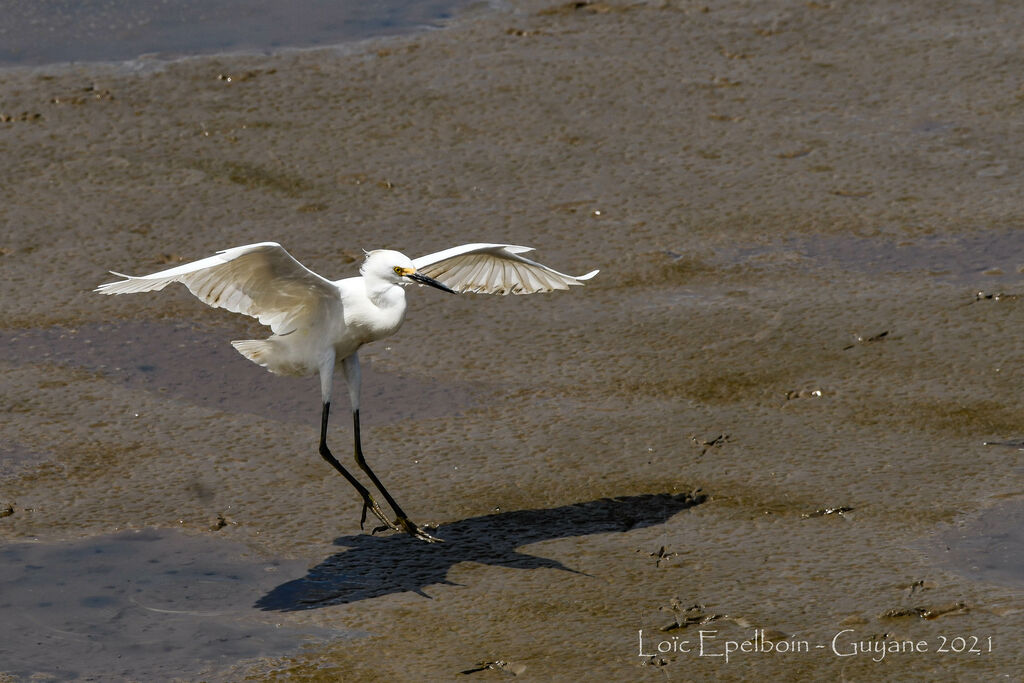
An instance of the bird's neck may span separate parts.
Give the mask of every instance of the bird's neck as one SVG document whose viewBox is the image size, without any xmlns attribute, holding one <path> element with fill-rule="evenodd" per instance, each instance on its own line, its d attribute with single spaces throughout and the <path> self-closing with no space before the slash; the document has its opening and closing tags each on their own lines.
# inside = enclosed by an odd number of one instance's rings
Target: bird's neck
<svg viewBox="0 0 1024 683">
<path fill-rule="evenodd" d="M 398 285 L 388 282 L 364 280 L 366 288 L 366 293 L 371 302 L 379 308 L 384 309 L 405 308 L 405 295 L 404 288 Z"/>
</svg>

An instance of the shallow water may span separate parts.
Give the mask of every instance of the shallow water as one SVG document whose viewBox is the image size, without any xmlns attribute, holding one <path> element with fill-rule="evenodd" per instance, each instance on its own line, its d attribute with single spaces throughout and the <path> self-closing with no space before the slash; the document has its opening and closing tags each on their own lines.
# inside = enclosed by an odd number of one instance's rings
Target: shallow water
<svg viewBox="0 0 1024 683">
<path fill-rule="evenodd" d="M 790 267 L 827 272 L 837 269 L 872 275 L 911 274 L 957 284 L 976 283 L 980 286 L 998 286 L 1018 282 L 1024 270 L 1024 230 L 988 231 L 977 234 L 947 234 L 912 236 L 884 230 L 873 236 L 842 234 L 795 238 L 784 244 L 733 247 L 718 250 L 715 261 L 723 265 L 743 264 L 763 267 L 776 266 L 788 262 Z"/>
<path fill-rule="evenodd" d="M 930 554 L 942 564 L 977 581 L 998 583 L 1018 587 L 1024 587 L 1024 565 L 1021 561 L 1024 556 L 1024 500 L 1010 500 L 998 503 L 975 514 L 966 517 L 945 532 L 931 545 Z"/>
<path fill-rule="evenodd" d="M 214 327 L 192 323 L 133 322 L 127 321 L 41 329 L 14 330 L 1 337 L 9 361 L 20 364 L 44 363 L 93 372 L 122 387 L 147 391 L 206 409 L 246 413 L 287 423 L 318 425 L 321 404 L 319 378 L 276 377 L 242 357 L 229 343 L 231 339 L 268 336 L 265 330 L 248 325 L 238 316 L 233 326 Z M 471 403 L 477 391 L 465 383 L 430 381 L 376 369 L 371 361 L 361 361 L 363 376 L 361 398 L 363 420 L 368 424 L 386 424 L 405 419 L 420 419 L 454 414 Z M 335 414 L 346 417 L 348 398 L 341 370 L 336 375 Z M 206 312 L 197 305 L 197 313 Z"/>
<path fill-rule="evenodd" d="M 389 0 L 381 2 L 302 0 L 285 4 L 268 0 L 173 0 L 169 1 L 91 0 L 70 3 L 59 0 L 24 2 L 9 0 L 0 2 L 0 66 L 27 66 L 66 62 L 126 61 L 144 55 L 163 58 L 227 52 L 263 52 L 331 45 L 386 35 L 393 35 L 440 25 L 467 3 L 463 0 Z"/>
<path fill-rule="evenodd" d="M 360 637 L 359 631 L 285 625 L 264 617 L 252 604 L 276 582 L 301 570 L 302 562 L 258 559 L 242 545 L 211 537 L 197 537 L 166 529 L 147 529 L 60 543 L 17 543 L 0 546 L 0 654 L 0 668 L 14 676 L 48 675 L 63 680 L 125 679 L 144 680 L 199 677 L 206 669 L 221 667 L 242 658 L 286 654 L 309 642 Z"/>
<path fill-rule="evenodd" d="M 986 283 L 1019 282 L 1024 269 L 1024 231 L 1014 230 L 1005 232 L 994 231 L 971 235 L 939 235 L 916 237 L 837 237 L 808 240 L 799 248 L 801 253 L 813 261 L 870 273 L 915 273 L 957 283 Z"/>
</svg>

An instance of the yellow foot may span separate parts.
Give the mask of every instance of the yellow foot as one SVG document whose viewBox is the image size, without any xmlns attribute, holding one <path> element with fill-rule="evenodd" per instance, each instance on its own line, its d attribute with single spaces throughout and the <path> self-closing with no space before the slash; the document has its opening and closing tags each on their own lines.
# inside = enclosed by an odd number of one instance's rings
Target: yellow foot
<svg viewBox="0 0 1024 683">
<path fill-rule="evenodd" d="M 371 511 L 385 526 L 375 528 L 372 533 L 385 529 L 391 529 L 397 531 L 402 531 L 403 529 L 388 519 L 371 495 L 364 498 L 364 505 L 361 516 L 360 529 L 364 528 L 367 514 L 367 510 Z"/>
<path fill-rule="evenodd" d="M 430 527 L 421 528 L 411 521 L 403 517 L 399 517 L 393 522 L 389 522 L 384 526 L 378 527 L 373 530 L 373 534 L 388 529 L 402 531 L 420 540 L 430 543 L 443 543 L 443 539 L 437 538 L 426 531 L 425 528 L 434 528 Z"/>
</svg>

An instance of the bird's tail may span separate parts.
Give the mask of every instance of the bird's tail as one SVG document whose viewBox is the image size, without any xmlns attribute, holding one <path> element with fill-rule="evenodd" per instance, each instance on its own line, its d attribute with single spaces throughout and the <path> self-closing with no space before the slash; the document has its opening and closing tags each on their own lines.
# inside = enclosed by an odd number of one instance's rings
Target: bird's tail
<svg viewBox="0 0 1024 683">
<path fill-rule="evenodd" d="M 269 360 L 272 350 L 272 343 L 266 340 L 236 340 L 231 342 L 232 346 L 245 357 L 251 361 L 263 367 L 268 367 Z"/>
</svg>

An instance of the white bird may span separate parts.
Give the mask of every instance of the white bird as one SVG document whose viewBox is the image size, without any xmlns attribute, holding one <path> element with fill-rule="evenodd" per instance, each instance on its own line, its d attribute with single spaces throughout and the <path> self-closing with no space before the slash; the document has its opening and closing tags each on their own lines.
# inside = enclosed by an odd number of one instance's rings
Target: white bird
<svg viewBox="0 0 1024 683">
<path fill-rule="evenodd" d="M 448 292 L 515 294 L 546 292 L 580 284 L 598 273 L 597 269 L 578 277 L 563 274 L 520 255 L 530 247 L 498 244 L 467 244 L 413 259 L 393 250 L 370 250 L 360 268 L 361 275 L 332 282 L 306 268 L 277 243 L 265 242 L 219 251 L 216 255 L 138 278 L 110 271 L 123 280 L 100 285 L 95 291 L 109 295 L 160 290 L 177 281 L 206 304 L 251 316 L 274 332 L 266 340 L 238 340 L 230 342 L 245 357 L 279 375 L 305 376 L 320 373 L 322 408 L 319 453 L 349 481 L 363 499 L 361 528 L 370 510 L 386 527 L 428 542 L 440 541 L 410 520 L 367 464 L 361 449 L 359 420 L 360 370 L 357 352 L 362 345 L 393 335 L 402 324 L 406 310 L 405 286 L 414 282 L 433 286 Z M 356 462 L 391 506 L 396 518 L 391 522 L 371 494 L 332 454 L 326 443 L 334 367 L 343 366 L 353 417 Z"/>
</svg>

